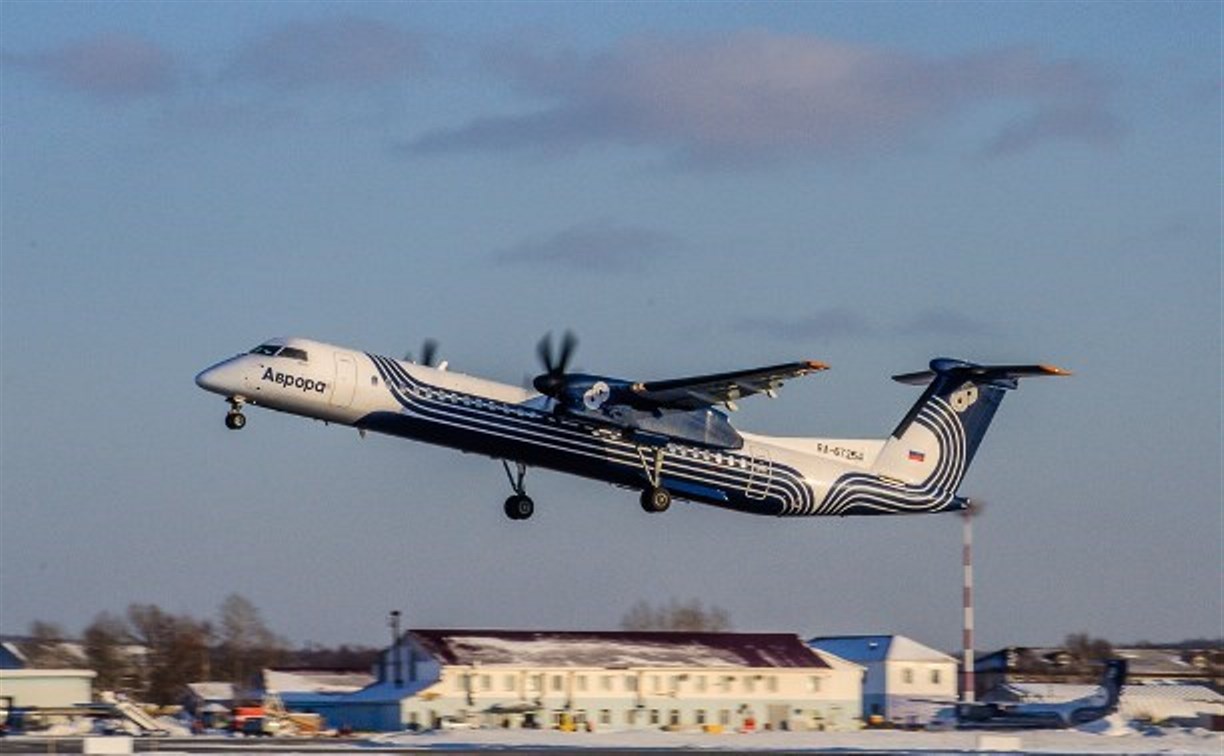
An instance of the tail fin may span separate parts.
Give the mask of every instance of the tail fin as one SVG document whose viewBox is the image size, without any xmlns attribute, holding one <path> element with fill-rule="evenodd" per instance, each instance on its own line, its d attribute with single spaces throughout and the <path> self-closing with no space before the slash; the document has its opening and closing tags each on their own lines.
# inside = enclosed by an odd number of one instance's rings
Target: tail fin
<svg viewBox="0 0 1224 756">
<path fill-rule="evenodd" d="M 1101 684 L 1107 697 L 1106 707 L 1111 712 L 1117 708 L 1128 671 L 1128 662 L 1124 659 L 1117 658 L 1107 660 Z"/>
<path fill-rule="evenodd" d="M 1047 365 L 1011 365 L 985 366 L 947 358 L 931 360 L 930 370 L 893 376 L 895 381 L 915 385 L 927 385 L 926 390 L 889 437 L 872 470 L 883 477 L 949 494 L 956 492 L 1006 391 L 1017 388 L 1019 379 L 1026 377 L 1070 375 L 1067 371 Z"/>
</svg>

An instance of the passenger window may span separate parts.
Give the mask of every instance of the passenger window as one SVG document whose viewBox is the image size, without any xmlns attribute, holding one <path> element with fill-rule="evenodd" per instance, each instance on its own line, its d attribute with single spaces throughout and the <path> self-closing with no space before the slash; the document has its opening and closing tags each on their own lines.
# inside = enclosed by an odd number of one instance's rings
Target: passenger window
<svg viewBox="0 0 1224 756">
<path fill-rule="evenodd" d="M 308 358 L 306 352 L 300 349 L 289 347 L 285 347 L 280 351 L 279 356 L 306 362 Z"/>
<path fill-rule="evenodd" d="M 269 356 L 275 356 L 281 347 L 271 344 L 263 344 L 252 349 L 250 353 Z"/>
</svg>

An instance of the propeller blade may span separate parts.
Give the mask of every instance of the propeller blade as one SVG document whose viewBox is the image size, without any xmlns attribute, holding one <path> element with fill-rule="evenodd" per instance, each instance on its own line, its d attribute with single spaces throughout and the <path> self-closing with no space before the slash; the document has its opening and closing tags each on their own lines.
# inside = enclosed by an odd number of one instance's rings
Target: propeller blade
<svg viewBox="0 0 1224 756">
<path fill-rule="evenodd" d="M 421 359 L 419 363 L 415 360 L 412 351 L 405 352 L 404 361 L 431 367 L 435 367 L 435 362 L 439 344 L 438 341 L 432 338 L 427 338 L 423 343 L 422 348 Z"/>
<path fill-rule="evenodd" d="M 537 344 L 537 355 L 545 368 L 545 372 L 550 374 L 554 372 L 553 367 L 551 349 L 551 332 L 545 334 Z"/>
<path fill-rule="evenodd" d="M 563 336 L 558 363 L 557 372 L 564 373 L 569 364 L 577 345 L 577 338 L 572 331 L 567 330 Z"/>
<path fill-rule="evenodd" d="M 535 389 L 545 395 L 555 398 L 560 395 L 566 385 L 565 372 L 577 346 L 577 338 L 572 331 L 567 330 L 563 336 L 559 345 L 555 351 L 551 332 L 545 334 L 538 343 L 536 350 L 545 372 L 535 377 L 532 382 Z"/>
<path fill-rule="evenodd" d="M 428 338 L 423 342 L 421 364 L 431 367 L 435 365 L 435 359 L 438 347 L 437 339 Z"/>
</svg>

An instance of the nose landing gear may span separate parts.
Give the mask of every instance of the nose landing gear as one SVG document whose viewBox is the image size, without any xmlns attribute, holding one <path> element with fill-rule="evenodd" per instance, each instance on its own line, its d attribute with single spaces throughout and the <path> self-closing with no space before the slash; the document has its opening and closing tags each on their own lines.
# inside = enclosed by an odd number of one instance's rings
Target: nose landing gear
<svg viewBox="0 0 1224 756">
<path fill-rule="evenodd" d="M 232 430 L 240 430 L 245 427 L 246 421 L 245 415 L 241 412 L 245 401 L 240 397 L 232 397 L 228 399 L 231 406 L 230 410 L 227 414 L 225 420 L 226 427 Z"/>
</svg>

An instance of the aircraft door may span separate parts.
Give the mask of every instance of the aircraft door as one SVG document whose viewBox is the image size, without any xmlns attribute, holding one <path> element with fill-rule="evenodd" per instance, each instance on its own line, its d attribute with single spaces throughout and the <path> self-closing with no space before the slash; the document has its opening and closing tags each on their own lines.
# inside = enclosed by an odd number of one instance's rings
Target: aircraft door
<svg viewBox="0 0 1224 756">
<path fill-rule="evenodd" d="M 762 499 L 766 496 L 772 477 L 772 461 L 768 449 L 749 445 L 747 448 L 749 469 L 749 480 L 744 494 L 750 499 Z"/>
<path fill-rule="evenodd" d="M 356 363 L 352 356 L 338 351 L 335 355 L 336 372 L 333 390 L 330 401 L 333 406 L 342 407 L 350 406 L 354 398 L 356 383 Z"/>
</svg>

